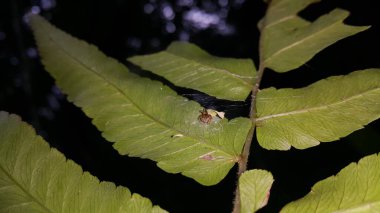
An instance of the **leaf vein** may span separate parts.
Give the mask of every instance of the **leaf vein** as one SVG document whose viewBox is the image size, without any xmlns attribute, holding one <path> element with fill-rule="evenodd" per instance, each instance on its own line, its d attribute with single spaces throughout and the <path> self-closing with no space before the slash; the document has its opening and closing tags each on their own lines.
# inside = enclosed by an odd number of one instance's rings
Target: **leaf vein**
<svg viewBox="0 0 380 213">
<path fill-rule="evenodd" d="M 354 95 L 345 99 L 343 99 L 340 101 L 339 101 L 325 105 L 303 109 L 287 112 L 270 115 L 265 116 L 256 118 L 255 121 L 264 121 L 273 118 L 287 116 L 305 113 L 308 113 L 312 111 L 315 111 L 328 108 L 337 105 L 342 104 L 351 100 L 360 97 L 365 95 L 363 94 L 375 92 L 379 90 L 380 90 L 380 88 L 374 88 L 376 89 L 369 90 L 364 92 L 357 95 Z"/>
</svg>

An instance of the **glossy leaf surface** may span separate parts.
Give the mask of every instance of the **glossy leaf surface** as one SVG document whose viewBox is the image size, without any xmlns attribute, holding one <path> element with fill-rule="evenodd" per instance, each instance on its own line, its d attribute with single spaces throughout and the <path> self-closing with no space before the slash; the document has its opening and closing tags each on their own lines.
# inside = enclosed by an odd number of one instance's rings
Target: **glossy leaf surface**
<svg viewBox="0 0 380 213">
<path fill-rule="evenodd" d="M 327 14 L 323 15 L 313 22 L 309 22 L 297 15 L 298 13 L 309 5 L 319 0 L 271 0 L 266 15 L 258 25 L 262 32 L 260 46 L 261 62 L 266 67 L 270 68 L 278 72 L 286 72 L 297 68 L 305 63 L 309 60 L 316 54 L 330 45 L 342 39 L 367 29 L 368 27 L 349 26 L 343 23 L 343 20 L 348 17 L 349 12 L 341 9 L 336 9 Z"/>
<path fill-rule="evenodd" d="M 106 139 L 115 143 L 114 148 L 121 154 L 151 159 L 157 162 L 159 167 L 170 173 L 181 173 L 205 185 L 212 185 L 218 183 L 228 172 L 238 159 L 251 124 L 248 118 L 239 118 L 229 121 L 225 119 L 214 119 L 208 124 L 198 120 L 202 107 L 197 103 L 179 96 L 173 91 L 159 82 L 140 77 L 128 71 L 126 67 L 115 60 L 106 56 L 95 47 L 73 37 L 52 26 L 39 16 L 33 16 L 31 21 L 43 63 L 48 71 L 55 79 L 58 86 L 68 95 L 68 99 L 81 108 L 90 117 Z"/>
<path fill-rule="evenodd" d="M 16 115 L 11 115 L 0 110 L 0 212 L 62 212 L 60 213 L 91 212 L 129 213 L 136 212 L 166 212 L 157 206 L 153 206 L 149 200 L 137 194 L 131 195 L 130 191 L 126 188 L 121 186 L 117 187 L 112 183 L 108 182 L 99 182 L 98 179 L 87 172 L 83 172 L 81 168 L 74 162 L 65 158 L 59 151 L 51 148 L 41 137 L 37 135 L 32 127 L 25 123 Z"/>
<path fill-rule="evenodd" d="M 271 187 L 274 181 L 272 174 L 269 172 L 264 170 L 260 170 L 254 169 L 256 170 L 250 170 L 243 173 L 239 179 L 239 185 L 241 205 L 241 213 L 248 213 L 255 212 L 266 205 L 268 201 Z"/>
<path fill-rule="evenodd" d="M 173 42 L 166 50 L 158 53 L 140 56 L 135 56 L 128 59 L 131 62 L 142 67 L 142 68 L 164 77 L 176 85 L 201 91 L 208 94 L 216 97 L 220 99 L 237 100 L 241 101 L 246 99 L 252 88 L 255 80 L 256 72 L 253 62 L 249 59 L 245 59 L 225 58 L 213 56 L 209 54 L 194 44 L 183 42 Z"/>
<path fill-rule="evenodd" d="M 319 182 L 312 187 L 311 192 L 304 197 L 285 206 L 281 212 L 286 213 L 295 213 L 310 212 L 327 213 L 331 212 L 340 213 L 353 213 L 376 212 L 380 212 L 380 156 L 376 154 L 361 159 L 358 163 L 353 163 L 341 170 L 336 176 L 332 176 Z"/>
<path fill-rule="evenodd" d="M 299 149 L 303 149 L 317 145 L 321 142 L 328 142 L 337 140 L 342 137 L 346 136 L 356 130 L 363 128 L 363 126 L 380 117 L 380 69 L 369 69 L 367 70 L 357 71 L 345 76 L 336 76 L 321 80 L 307 87 L 299 89 L 279 89 L 271 88 L 262 90 L 258 93 L 257 106 L 257 135 L 260 145 L 267 149 L 272 149 L 287 150 L 292 146 Z"/>
</svg>

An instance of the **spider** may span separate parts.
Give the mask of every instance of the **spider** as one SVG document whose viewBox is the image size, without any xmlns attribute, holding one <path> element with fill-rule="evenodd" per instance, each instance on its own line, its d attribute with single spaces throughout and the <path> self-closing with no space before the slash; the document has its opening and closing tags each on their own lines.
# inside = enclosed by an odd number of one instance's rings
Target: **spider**
<svg viewBox="0 0 380 213">
<path fill-rule="evenodd" d="M 202 114 L 198 116 L 198 120 L 203 123 L 208 124 L 210 124 L 212 120 L 213 116 L 212 118 L 212 115 L 209 114 L 205 108 L 202 109 L 204 110 L 198 111 Z"/>
</svg>

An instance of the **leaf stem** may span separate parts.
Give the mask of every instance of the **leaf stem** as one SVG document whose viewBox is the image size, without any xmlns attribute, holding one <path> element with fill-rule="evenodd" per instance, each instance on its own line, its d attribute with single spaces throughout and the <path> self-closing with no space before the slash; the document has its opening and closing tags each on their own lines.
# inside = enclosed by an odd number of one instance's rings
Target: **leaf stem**
<svg viewBox="0 0 380 213">
<path fill-rule="evenodd" d="M 240 158 L 238 162 L 238 166 L 237 179 L 239 180 L 241 174 L 247 170 L 247 165 L 250 152 L 250 148 L 252 143 L 253 137 L 255 131 L 256 105 L 257 93 L 258 93 L 261 80 L 264 72 L 265 66 L 263 66 L 261 62 L 258 70 L 256 82 L 253 88 L 252 89 L 251 99 L 250 112 L 249 116 L 252 122 L 252 125 L 246 139 L 244 146 L 243 151 Z M 239 185 L 237 184 L 235 191 L 234 205 L 233 212 L 234 213 L 240 213 L 241 205 L 240 200 L 240 196 Z"/>
<path fill-rule="evenodd" d="M 266 67 L 265 63 L 263 59 L 263 35 L 265 32 L 264 28 L 266 24 L 266 14 L 265 14 L 262 25 L 261 34 L 259 40 L 259 67 L 257 72 L 257 76 L 255 84 L 252 89 L 251 100 L 250 110 L 249 117 L 252 123 L 252 125 L 245 142 L 241 156 L 238 162 L 237 181 L 235 192 L 234 202 L 233 213 L 240 213 L 241 211 L 240 191 L 239 188 L 239 179 L 242 173 L 244 173 L 247 169 L 247 167 L 250 151 L 251 146 L 256 125 L 256 115 L 257 111 L 256 106 L 257 95 L 259 91 L 260 84 L 263 76 L 264 71 Z M 267 13 L 271 3 L 271 0 L 268 0 L 268 7 L 265 13 Z"/>
<path fill-rule="evenodd" d="M 255 129 L 256 109 L 256 104 L 257 94 L 259 90 L 260 83 L 263 75 L 264 69 L 266 67 L 260 66 L 258 70 L 256 83 L 255 84 L 252 90 L 250 112 L 249 116 L 252 122 L 252 126 L 247 136 L 246 140 L 241 157 L 241 158 L 238 164 L 239 164 L 238 175 L 239 176 L 245 171 L 246 171 L 251 143 L 252 143 L 253 136 Z"/>
</svg>

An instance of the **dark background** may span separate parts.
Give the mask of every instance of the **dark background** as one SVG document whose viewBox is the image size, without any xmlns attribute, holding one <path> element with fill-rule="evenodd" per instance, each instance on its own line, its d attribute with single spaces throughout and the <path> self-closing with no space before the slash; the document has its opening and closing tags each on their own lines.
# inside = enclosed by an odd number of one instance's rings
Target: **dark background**
<svg viewBox="0 0 380 213">
<path fill-rule="evenodd" d="M 0 5 L 0 109 L 18 114 L 26 121 L 32 124 L 47 141 L 81 166 L 102 181 L 112 181 L 148 198 L 154 203 L 171 212 L 231 212 L 235 182 L 236 166 L 222 182 L 215 186 L 205 187 L 186 177 L 176 174 L 169 174 L 157 168 L 154 162 L 120 155 L 112 148 L 112 144 L 105 141 L 81 110 L 66 100 L 64 95 L 54 86 L 54 80 L 42 69 L 31 33 L 23 17 L 27 12 L 40 13 L 60 28 L 74 36 L 94 44 L 107 54 L 126 64 L 125 58 L 132 55 L 151 53 L 164 49 L 172 40 L 189 40 L 215 55 L 222 56 L 252 58 L 257 65 L 258 57 L 257 50 L 259 33 L 256 24 L 265 11 L 265 4 L 259 0 L 230 0 L 208 1 L 186 0 L 169 1 L 163 0 L 107 0 L 1 0 Z M 325 143 L 313 148 L 285 152 L 264 150 L 254 143 L 248 168 L 261 168 L 271 171 L 275 179 L 268 205 L 260 212 L 278 212 L 282 206 L 291 201 L 304 196 L 315 182 L 337 173 L 340 169 L 364 156 L 380 151 L 380 122 L 376 121 L 335 143 Z M 351 15 L 345 22 L 354 25 L 372 25 L 371 29 L 349 38 L 342 40 L 321 52 L 299 69 L 285 74 L 278 74 L 270 70 L 266 70 L 261 88 L 272 86 L 279 88 L 288 87 L 304 87 L 316 81 L 332 75 L 348 74 L 352 71 L 379 66 L 380 34 L 378 8 L 372 0 L 357 1 L 353 0 L 330 0 L 311 6 L 300 14 L 305 18 L 312 21 L 320 15 L 338 7 L 351 11 Z M 193 91 L 177 88 L 178 92 L 207 106 L 226 111 L 229 118 L 248 115 L 248 102 L 223 102 Z"/>
</svg>

